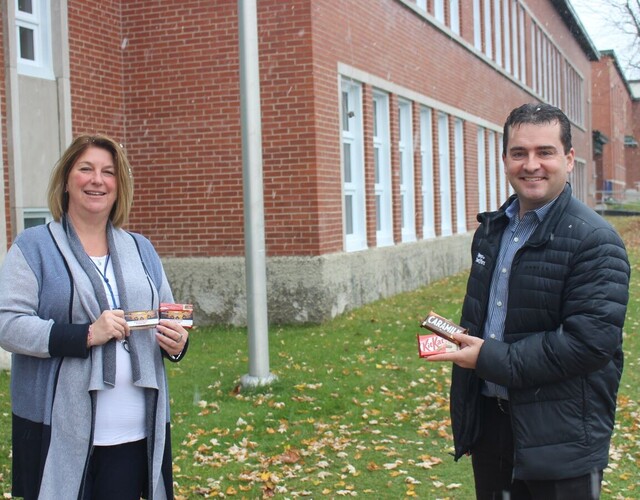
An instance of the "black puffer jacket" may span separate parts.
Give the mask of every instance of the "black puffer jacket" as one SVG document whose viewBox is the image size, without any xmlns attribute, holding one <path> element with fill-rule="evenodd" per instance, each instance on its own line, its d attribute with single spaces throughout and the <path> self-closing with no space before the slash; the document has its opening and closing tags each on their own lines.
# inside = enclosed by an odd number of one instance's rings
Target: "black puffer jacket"
<svg viewBox="0 0 640 500">
<path fill-rule="evenodd" d="M 606 467 L 615 414 L 616 398 L 623 365 L 622 330 L 626 312 L 630 268 L 623 242 L 609 224 L 591 209 L 573 197 L 568 184 L 540 225 L 514 258 L 510 279 L 508 305 L 503 342 L 487 339 L 481 349 L 476 370 L 463 369 L 454 365 L 451 392 L 451 410 L 456 460 L 472 449 L 482 424 L 479 420 L 478 406 L 482 379 L 506 386 L 509 392 L 515 447 L 514 477 L 520 479 L 559 479 L 579 476 Z M 476 336 L 481 336 L 486 316 L 490 284 L 503 231 L 508 223 L 504 211 L 513 198 L 497 211 L 478 215 L 479 225 L 472 242 L 472 266 L 463 307 L 461 324 Z"/>
</svg>

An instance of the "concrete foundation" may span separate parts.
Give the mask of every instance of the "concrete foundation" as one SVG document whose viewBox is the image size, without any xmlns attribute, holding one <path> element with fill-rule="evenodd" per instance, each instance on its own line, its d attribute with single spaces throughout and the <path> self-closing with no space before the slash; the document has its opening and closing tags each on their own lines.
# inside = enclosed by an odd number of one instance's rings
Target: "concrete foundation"
<svg viewBox="0 0 640 500">
<path fill-rule="evenodd" d="M 373 301 L 424 286 L 431 282 L 467 269 L 470 265 L 470 246 L 472 233 L 350 253 L 339 253 L 313 257 L 273 257 L 267 259 L 267 288 L 269 322 L 273 324 L 319 323 Z M 244 257 L 226 258 L 207 258 L 163 259 L 163 262 L 177 302 L 193 303 L 195 325 L 227 324 L 237 326 L 246 326 L 246 286 Z"/>
</svg>

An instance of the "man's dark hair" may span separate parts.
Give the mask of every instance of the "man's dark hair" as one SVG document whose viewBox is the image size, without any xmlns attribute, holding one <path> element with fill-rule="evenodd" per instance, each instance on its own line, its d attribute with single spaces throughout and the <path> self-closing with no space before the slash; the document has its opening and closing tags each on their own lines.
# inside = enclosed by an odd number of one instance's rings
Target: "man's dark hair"
<svg viewBox="0 0 640 500">
<path fill-rule="evenodd" d="M 571 126 L 569 119 L 559 108 L 548 104 L 538 103 L 527 103 L 511 111 L 504 125 L 503 138 L 503 155 L 506 155 L 510 128 L 525 124 L 532 124 L 536 125 L 543 124 L 551 124 L 557 122 L 560 124 L 560 139 L 564 149 L 564 154 L 568 154 L 572 147 Z"/>
</svg>

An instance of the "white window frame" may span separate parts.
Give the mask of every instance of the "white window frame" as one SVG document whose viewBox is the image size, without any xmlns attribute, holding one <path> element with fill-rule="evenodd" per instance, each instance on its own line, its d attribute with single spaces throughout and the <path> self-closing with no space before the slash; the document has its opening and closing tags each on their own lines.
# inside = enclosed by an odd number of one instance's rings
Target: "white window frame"
<svg viewBox="0 0 640 500">
<path fill-rule="evenodd" d="M 525 12 L 523 7 L 518 6 L 518 15 L 519 37 L 519 43 L 520 53 L 519 57 L 520 63 L 520 80 L 524 83 L 526 83 L 527 74 L 526 71 L 526 58 L 525 25 Z"/>
<path fill-rule="evenodd" d="M 28 219 L 44 219 L 45 224 L 54 220 L 51 214 L 48 209 L 34 208 L 23 208 L 23 228 L 32 227 L 26 223 Z"/>
<path fill-rule="evenodd" d="M 478 127 L 477 134 L 477 155 L 478 165 L 477 169 L 478 175 L 478 211 L 481 213 L 487 211 L 487 193 L 486 170 L 487 166 L 486 163 L 486 152 L 485 129 L 482 127 Z"/>
<path fill-rule="evenodd" d="M 512 1 L 511 6 L 511 24 L 512 34 L 511 38 L 513 58 L 513 74 L 516 79 L 520 79 L 520 75 L 519 50 L 519 41 L 518 18 L 518 7 L 517 0 L 509 0 Z"/>
<path fill-rule="evenodd" d="M 389 115 L 389 97 L 386 92 L 373 91 L 374 121 L 373 142 L 374 152 L 374 187 L 376 203 L 376 243 L 378 247 L 393 245 L 393 216 L 392 193 L 391 154 Z"/>
<path fill-rule="evenodd" d="M 503 169 L 498 168 L 499 181 L 500 193 L 500 198 L 498 201 L 500 205 L 505 202 L 509 195 L 507 189 L 507 178 L 503 167 Z M 503 134 L 497 133 L 496 140 L 498 147 L 502 144 L 502 140 Z M 501 161 L 497 160 L 497 164 L 501 165 Z"/>
<path fill-rule="evenodd" d="M 502 0 L 503 14 L 503 26 L 504 48 L 504 67 L 507 72 L 511 73 L 512 69 L 511 60 L 511 43 L 510 28 L 511 24 L 509 19 L 510 13 L 509 4 L 510 0 Z"/>
<path fill-rule="evenodd" d="M 436 20 L 443 24 L 447 23 L 446 22 L 445 15 L 444 0 L 435 0 L 434 5 L 434 16 Z"/>
<path fill-rule="evenodd" d="M 459 0 L 449 0 L 449 7 L 450 27 L 453 33 L 460 35 L 461 30 L 460 21 L 460 13 Z"/>
<path fill-rule="evenodd" d="M 497 172 L 498 168 L 496 150 L 496 136 L 494 131 L 489 131 L 488 136 L 489 162 L 488 161 L 489 175 L 489 188 L 490 200 L 489 209 L 494 212 L 498 207 Z"/>
<path fill-rule="evenodd" d="M 438 143 L 439 155 L 440 195 L 441 222 L 440 226 L 441 232 L 441 236 L 448 236 L 452 234 L 452 222 L 451 189 L 450 159 L 449 142 L 449 118 L 447 114 L 440 112 L 438 114 Z"/>
<path fill-rule="evenodd" d="M 454 124 L 454 160 L 455 182 L 456 216 L 456 233 L 462 234 L 467 232 L 466 215 L 466 183 L 464 165 L 464 128 L 462 119 L 455 117 Z"/>
<path fill-rule="evenodd" d="M 490 58 L 493 58 L 492 23 L 492 4 L 491 0 L 484 0 L 484 27 L 485 55 Z"/>
<path fill-rule="evenodd" d="M 345 251 L 357 251 L 366 249 L 366 217 L 364 167 L 364 148 L 362 118 L 362 85 L 346 78 L 341 81 L 341 119 L 342 151 L 341 158 L 343 189 L 343 231 L 345 238 Z M 347 148 L 349 152 L 347 164 Z M 347 102 L 343 102 L 346 96 Z"/>
<path fill-rule="evenodd" d="M 500 0 L 494 0 L 493 8 L 494 12 L 495 42 L 495 60 L 498 65 L 501 66 L 503 65 L 502 58 L 502 28 L 501 11 Z"/>
<path fill-rule="evenodd" d="M 427 8 L 427 0 L 417 0 L 416 4 L 418 8 L 426 12 Z"/>
<path fill-rule="evenodd" d="M 414 176 L 412 115 L 411 102 L 400 99 L 398 101 L 398 126 L 399 138 L 398 147 L 400 158 L 400 181 L 399 185 L 400 189 L 401 213 L 401 230 L 402 242 L 411 242 L 416 241 L 415 218 L 415 174 Z"/>
<path fill-rule="evenodd" d="M 15 10 L 15 20 L 17 64 L 18 73 L 24 75 L 33 77 L 54 80 L 52 61 L 51 16 L 50 4 L 49 0 L 32 0 L 33 13 L 28 13 L 19 9 L 19 0 L 14 0 Z M 31 30 L 33 34 L 34 56 L 33 60 L 21 57 L 21 46 L 20 35 L 21 29 Z"/>
<path fill-rule="evenodd" d="M 436 238 L 435 225 L 434 187 L 433 156 L 433 147 L 432 112 L 431 108 L 423 106 L 420 111 L 420 141 L 421 155 L 422 185 L 423 227 L 422 233 L 424 239 Z"/>
<path fill-rule="evenodd" d="M 482 51 L 482 15 L 480 5 L 480 0 L 473 0 L 473 18 L 474 40 L 474 46 L 477 51 Z"/>
</svg>

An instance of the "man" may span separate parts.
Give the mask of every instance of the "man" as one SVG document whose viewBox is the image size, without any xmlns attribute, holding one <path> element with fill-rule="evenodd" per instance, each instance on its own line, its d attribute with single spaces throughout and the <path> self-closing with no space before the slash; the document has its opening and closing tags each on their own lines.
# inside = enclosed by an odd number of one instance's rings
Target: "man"
<svg viewBox="0 0 640 500">
<path fill-rule="evenodd" d="M 558 500 L 598 498 L 614 423 L 617 393 L 623 365 L 622 332 L 628 298 L 629 265 L 624 244 L 611 226 L 591 209 L 573 197 L 567 179 L 574 165 L 570 122 L 560 110 L 547 104 L 526 104 L 512 111 L 504 125 L 503 158 L 505 173 L 515 193 L 497 212 L 480 214 L 472 245 L 472 265 L 463 306 L 461 324 L 470 333 L 453 335 L 463 345 L 459 351 L 430 357 L 429 361 L 452 361 L 451 412 L 456 458 L 471 453 L 477 499 L 523 499 Z"/>
</svg>

